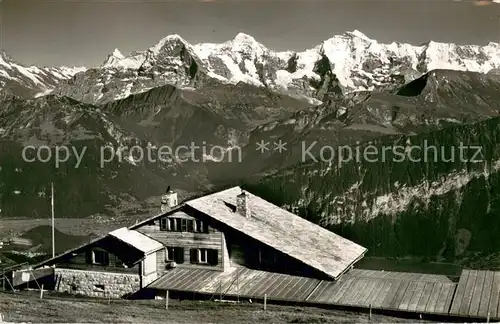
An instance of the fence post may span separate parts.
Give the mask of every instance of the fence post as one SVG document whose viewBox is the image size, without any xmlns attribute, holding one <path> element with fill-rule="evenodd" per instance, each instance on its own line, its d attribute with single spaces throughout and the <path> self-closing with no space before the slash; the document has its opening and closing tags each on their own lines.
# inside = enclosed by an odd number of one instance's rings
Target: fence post
<svg viewBox="0 0 500 324">
<path fill-rule="evenodd" d="M 264 311 L 266 311 L 267 307 L 267 294 L 264 294 Z"/>
<path fill-rule="evenodd" d="M 2 288 L 4 292 L 5 290 L 5 282 L 6 280 L 5 269 L 2 269 Z"/>
<path fill-rule="evenodd" d="M 222 301 L 222 281 L 221 279 L 219 283 L 220 295 L 220 301 Z"/>
<path fill-rule="evenodd" d="M 43 299 L 44 285 L 42 284 L 40 291 L 40 299 Z"/>
<path fill-rule="evenodd" d="M 165 299 L 166 300 L 165 303 L 165 309 L 168 310 L 169 304 L 169 292 L 170 291 L 166 290 L 166 294 Z"/>
<path fill-rule="evenodd" d="M 372 304 L 370 304 L 369 307 L 369 318 L 371 321 L 372 315 Z"/>
<path fill-rule="evenodd" d="M 240 302 L 239 295 L 239 271 L 237 271 L 236 276 L 237 274 L 237 279 L 236 277 L 237 283 L 236 281 L 237 285 L 237 300 L 238 304 Z"/>
<path fill-rule="evenodd" d="M 491 322 L 490 321 L 490 312 L 488 312 L 487 315 L 487 323 Z"/>
</svg>

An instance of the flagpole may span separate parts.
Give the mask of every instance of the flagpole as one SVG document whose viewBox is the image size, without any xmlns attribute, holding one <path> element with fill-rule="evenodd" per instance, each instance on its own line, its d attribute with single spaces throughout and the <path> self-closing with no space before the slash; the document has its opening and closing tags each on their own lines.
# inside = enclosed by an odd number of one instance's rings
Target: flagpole
<svg viewBox="0 0 500 324">
<path fill-rule="evenodd" d="M 52 182 L 51 184 L 51 203 L 52 213 L 51 211 L 52 217 L 51 216 L 52 226 L 52 258 L 56 257 L 55 256 L 55 232 L 54 227 L 55 229 L 54 210 L 54 186 Z"/>
</svg>

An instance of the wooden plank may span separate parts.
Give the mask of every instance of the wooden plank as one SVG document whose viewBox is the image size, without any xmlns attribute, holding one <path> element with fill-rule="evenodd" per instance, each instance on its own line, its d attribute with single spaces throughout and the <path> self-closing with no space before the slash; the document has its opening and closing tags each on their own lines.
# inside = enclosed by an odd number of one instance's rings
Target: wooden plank
<svg viewBox="0 0 500 324">
<path fill-rule="evenodd" d="M 280 293 L 284 290 L 287 290 L 288 286 L 293 286 L 295 282 L 295 278 L 291 276 L 283 275 L 280 282 L 276 285 L 275 285 L 271 291 L 267 292 L 269 297 L 270 296 L 273 298 L 277 298 L 281 299 L 282 298 L 287 296 Z"/>
<path fill-rule="evenodd" d="M 302 277 L 298 279 L 297 279 L 292 283 L 294 284 L 289 284 L 284 290 L 280 292 L 280 295 L 285 296 L 289 296 L 294 295 L 294 291 L 295 293 L 303 284 L 303 279 Z M 324 281 L 321 281 L 320 285 L 313 295 L 310 296 L 311 300 L 307 300 L 305 301 L 310 301 L 316 297 L 321 295 L 321 294 L 327 286 Z"/>
<path fill-rule="evenodd" d="M 379 279 L 373 281 L 377 284 L 375 286 L 367 298 L 367 303 L 369 307 L 370 304 L 374 305 L 373 304 L 381 290 L 384 286 L 384 281 Z"/>
<path fill-rule="evenodd" d="M 493 280 L 494 276 L 494 272 L 490 271 L 487 271 L 484 285 L 481 297 L 481 301 L 479 307 L 479 309 L 477 315 L 484 318 L 487 317 L 489 303 L 490 303 L 492 288 Z"/>
<path fill-rule="evenodd" d="M 348 283 L 347 281 L 346 284 L 334 294 L 332 296 L 329 301 L 332 303 L 337 304 L 346 292 L 349 291 L 354 284 L 357 280 L 358 279 L 348 279 Z"/>
<path fill-rule="evenodd" d="M 391 285 L 390 289 L 386 295 L 386 296 L 381 306 L 380 307 L 384 309 L 388 309 L 389 308 L 399 289 L 402 284 L 402 281 L 400 280 L 393 280 L 393 284 Z"/>
<path fill-rule="evenodd" d="M 398 309 L 404 295 L 409 285 L 409 282 L 407 281 L 401 281 L 400 287 L 398 289 L 389 307 L 391 309 Z"/>
<path fill-rule="evenodd" d="M 462 302 L 463 297 L 464 299 L 465 287 L 466 285 L 470 274 L 470 270 L 463 270 L 460 277 L 458 285 L 456 291 L 455 297 L 451 308 L 450 313 L 457 315 L 459 314 L 459 312 Z"/>
<path fill-rule="evenodd" d="M 271 293 L 274 289 L 275 286 L 280 284 L 282 282 L 284 275 L 282 274 L 277 274 L 275 277 L 273 273 L 272 279 L 271 277 L 267 278 L 269 279 L 263 280 L 263 283 L 258 290 L 253 293 L 257 295 L 256 296 L 262 297 L 266 294 L 269 299 L 271 299 L 275 296 L 271 295 Z"/>
<path fill-rule="evenodd" d="M 497 314 L 499 297 L 500 289 L 500 272 L 494 272 L 493 279 L 491 295 L 490 299 L 489 306 L 488 306 L 491 317 L 498 317 Z"/>
<path fill-rule="evenodd" d="M 430 296 L 429 301 L 426 306 L 425 312 L 430 313 L 434 313 L 437 301 L 438 301 L 438 298 L 443 286 L 443 283 L 436 283 L 434 286 Z"/>
<path fill-rule="evenodd" d="M 329 283 L 325 282 L 323 283 L 327 286 L 326 287 L 321 294 L 322 295 L 317 295 L 314 299 L 315 302 L 326 303 L 332 303 L 331 299 L 341 288 L 349 282 L 349 280 L 344 280 L 337 283 Z"/>
<path fill-rule="evenodd" d="M 380 292 L 375 299 L 372 304 L 372 307 L 380 308 L 384 301 L 390 289 L 394 282 L 393 280 L 384 280 L 384 284 Z"/>
<path fill-rule="evenodd" d="M 459 315 L 466 316 L 468 316 L 471 302 L 472 300 L 472 296 L 477 277 L 478 277 L 478 272 L 477 270 L 473 270 L 469 276 L 465 289 L 464 298 L 463 298 L 461 306 L 459 310 Z"/>
<path fill-rule="evenodd" d="M 262 278 L 266 276 L 266 273 L 262 271 L 258 271 L 252 270 L 248 272 L 244 272 L 240 273 L 239 282 L 239 294 L 243 296 L 246 296 L 249 290 L 251 290 L 256 282 L 259 282 Z"/>
<path fill-rule="evenodd" d="M 403 310 L 407 310 L 408 307 L 410 303 L 412 297 L 415 291 L 417 284 L 417 282 L 413 281 L 411 281 L 404 295 L 401 300 L 401 302 L 398 307 L 398 309 Z"/>
<path fill-rule="evenodd" d="M 336 304 L 344 305 L 348 304 L 347 302 L 355 292 L 355 290 L 360 283 L 360 278 L 358 277 L 359 278 L 355 278 L 349 287 L 349 289 L 344 289 L 340 294 L 340 290 L 336 296 L 338 298 L 334 298 Z"/>
<path fill-rule="evenodd" d="M 272 274 L 267 274 L 263 276 L 262 276 L 260 281 L 256 281 L 252 287 L 245 292 L 245 295 L 251 297 L 263 297 L 264 295 L 263 290 L 267 288 L 268 287 L 270 282 L 277 280 L 279 278 L 279 274 L 275 273 L 270 273 Z"/>
<path fill-rule="evenodd" d="M 438 300 L 435 307 L 435 313 L 442 314 L 446 314 L 448 313 L 447 306 L 447 299 L 450 292 L 451 291 L 453 291 L 454 287 L 454 285 L 443 284 L 443 288 L 442 288 L 438 298 Z"/>
<path fill-rule="evenodd" d="M 425 312 L 427 304 L 429 303 L 431 295 L 433 289 L 436 284 L 435 282 L 427 282 L 424 288 L 421 296 L 419 300 L 415 309 L 417 311 L 421 312 Z"/>
<path fill-rule="evenodd" d="M 324 294 L 320 299 L 322 302 L 329 303 L 333 303 L 333 300 L 335 296 L 341 292 L 344 288 L 344 287 L 349 286 L 352 284 L 353 279 L 348 279 L 336 285 L 331 285 L 331 287 L 326 290 Z"/>
<path fill-rule="evenodd" d="M 415 311 L 416 309 L 421 296 L 426 285 L 426 282 L 422 281 L 418 281 L 415 290 L 414 294 L 413 294 L 407 309 L 409 311 Z"/>
<path fill-rule="evenodd" d="M 353 305 L 355 299 L 360 290 L 366 283 L 366 279 L 363 279 L 360 278 L 356 279 L 351 288 L 343 294 L 343 296 L 339 299 L 339 303 L 345 305 Z"/>
<path fill-rule="evenodd" d="M 321 282 L 317 288 L 306 300 L 306 302 L 313 302 L 317 301 L 318 298 L 323 295 L 325 291 L 329 286 L 330 283 L 329 282 L 321 281 Z M 282 292 L 283 293 L 288 293 L 300 282 L 300 278 L 295 284 L 295 286 L 292 286 L 288 287 L 288 291 Z"/>
<path fill-rule="evenodd" d="M 450 310 L 453 299 L 455 293 L 456 285 L 452 284 L 447 284 L 448 288 L 449 287 L 447 296 L 445 300 L 444 307 L 444 313 L 449 314 L 449 310 Z"/>
<path fill-rule="evenodd" d="M 317 285 L 318 284 L 317 280 L 309 278 L 305 278 L 305 280 L 302 280 L 301 283 L 295 286 L 294 290 L 290 291 L 286 298 L 289 300 L 299 300 L 303 301 L 308 295 Z"/>
<path fill-rule="evenodd" d="M 496 318 L 499 319 L 500 319 L 500 293 L 495 297 L 496 313 Z M 500 272 L 495 272 L 495 279 L 494 279 L 497 283 L 496 285 L 498 290 L 500 291 L 500 277 L 498 281 L 497 279 L 497 275 L 500 275 Z M 492 310 L 491 312 L 492 316 L 494 314 Z M 490 303 L 490 306 L 493 301 L 493 299 Z"/>
<path fill-rule="evenodd" d="M 318 281 L 314 279 L 312 280 L 309 278 L 306 282 L 301 288 L 296 290 L 296 292 L 292 292 L 288 295 L 286 297 L 287 300 L 301 301 L 301 302 L 305 301 L 305 300 L 309 295 L 317 286 L 318 285 Z"/>
<path fill-rule="evenodd" d="M 479 271 L 473 291 L 472 296 L 469 312 L 468 311 L 469 316 L 477 316 L 477 315 L 479 311 L 479 307 L 481 300 L 482 293 L 485 281 L 486 273 L 486 271 Z"/>
<path fill-rule="evenodd" d="M 363 279 L 362 281 L 363 283 L 358 289 L 356 294 L 354 295 L 352 300 L 351 302 L 352 304 L 357 306 L 361 306 L 360 301 L 361 300 L 362 300 L 366 297 L 367 291 L 367 286 L 374 281 L 371 279 Z"/>
<path fill-rule="evenodd" d="M 325 286 L 320 290 L 322 291 L 317 291 L 313 293 L 313 294 L 308 301 L 311 302 L 327 303 L 330 296 L 333 292 L 336 292 L 339 287 L 345 284 L 345 282 L 344 281 L 336 283 L 329 282 L 323 281 L 322 286 Z"/>
<path fill-rule="evenodd" d="M 373 290 L 377 285 L 377 281 L 375 280 L 369 280 L 369 284 L 368 285 L 365 289 L 364 293 L 360 297 L 358 301 L 358 304 L 361 306 L 369 307 L 369 298 Z"/>
<path fill-rule="evenodd" d="M 385 271 L 380 271 L 376 276 L 376 278 L 381 279 L 385 279 L 393 275 L 393 272 Z"/>
</svg>

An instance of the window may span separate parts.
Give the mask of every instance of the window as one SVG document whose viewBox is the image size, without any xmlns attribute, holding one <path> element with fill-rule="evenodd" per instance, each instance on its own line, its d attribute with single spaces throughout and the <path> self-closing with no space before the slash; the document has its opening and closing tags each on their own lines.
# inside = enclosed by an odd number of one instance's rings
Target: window
<svg viewBox="0 0 500 324">
<path fill-rule="evenodd" d="M 178 222 L 177 224 L 177 219 L 173 218 L 170 218 L 168 219 L 169 223 L 168 230 L 171 231 L 177 231 L 178 226 L 177 228 Z"/>
<path fill-rule="evenodd" d="M 181 218 L 169 218 L 165 217 L 160 219 L 160 231 L 183 232 L 187 232 L 191 233 L 195 232 L 202 233 L 208 233 L 208 229 L 206 225 L 204 225 L 201 221 L 197 221 L 189 219 Z"/>
<path fill-rule="evenodd" d="M 198 252 L 198 262 L 201 263 L 207 263 L 208 255 L 208 251 L 205 249 L 199 249 Z"/>
<path fill-rule="evenodd" d="M 168 262 L 175 262 L 180 264 L 184 262 L 184 249 L 181 247 L 166 247 L 165 250 L 165 260 Z"/>
<path fill-rule="evenodd" d="M 187 232 L 188 230 L 188 222 L 192 222 L 190 220 L 184 219 L 179 220 L 181 221 L 181 232 Z"/>
<path fill-rule="evenodd" d="M 168 218 L 164 217 L 160 219 L 160 230 L 165 231 L 169 230 L 168 229 Z"/>
<path fill-rule="evenodd" d="M 196 220 L 195 223 L 195 227 L 194 231 L 200 233 L 208 233 L 208 227 L 202 221 Z"/>
<path fill-rule="evenodd" d="M 103 265 L 109 265 L 109 256 L 108 252 L 101 250 L 94 250 L 93 253 L 92 263 L 94 264 Z"/>
<path fill-rule="evenodd" d="M 191 220 L 190 219 L 187 223 L 187 232 L 194 232 L 194 225 L 195 221 Z"/>
<path fill-rule="evenodd" d="M 190 262 L 193 264 L 202 264 L 217 265 L 218 261 L 218 251 L 214 249 L 191 249 L 190 254 Z"/>
</svg>

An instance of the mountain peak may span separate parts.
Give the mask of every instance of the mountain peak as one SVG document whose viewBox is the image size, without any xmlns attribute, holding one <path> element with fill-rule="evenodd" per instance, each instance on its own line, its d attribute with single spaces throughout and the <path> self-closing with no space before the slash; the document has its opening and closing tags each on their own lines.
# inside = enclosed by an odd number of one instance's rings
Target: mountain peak
<svg viewBox="0 0 500 324">
<path fill-rule="evenodd" d="M 5 51 L 0 49 L 0 60 L 6 63 L 8 62 L 12 62 L 13 60 L 9 54 Z"/>
<path fill-rule="evenodd" d="M 125 57 L 116 47 L 113 52 L 110 54 L 108 56 L 104 62 L 104 66 L 107 66 L 112 65 L 112 64 L 125 58 Z"/>
<path fill-rule="evenodd" d="M 156 55 L 168 44 L 177 44 L 181 43 L 185 45 L 189 45 L 189 43 L 183 38 L 180 35 L 176 34 L 172 34 L 167 36 L 162 39 L 154 46 L 149 49 L 151 51 Z"/>
<path fill-rule="evenodd" d="M 120 58 L 121 59 L 125 57 L 119 50 L 120 49 L 115 48 L 111 55 L 117 58 Z"/>
<path fill-rule="evenodd" d="M 348 31 L 344 34 L 347 34 L 357 38 L 366 39 L 364 40 L 369 40 L 371 39 L 362 32 L 356 29 L 352 30 L 354 31 Z"/>
<path fill-rule="evenodd" d="M 177 42 L 188 43 L 186 40 L 179 35 L 177 34 L 171 34 L 161 39 L 154 47 L 161 47 L 170 42 Z"/>
<path fill-rule="evenodd" d="M 234 41 L 239 42 L 248 42 L 252 43 L 257 42 L 254 37 L 245 33 L 241 32 L 234 37 Z"/>
<path fill-rule="evenodd" d="M 233 40 L 226 42 L 226 45 L 229 45 L 232 50 L 250 52 L 252 52 L 257 55 L 261 55 L 267 48 L 256 40 L 253 36 L 240 32 L 235 36 Z"/>
</svg>

